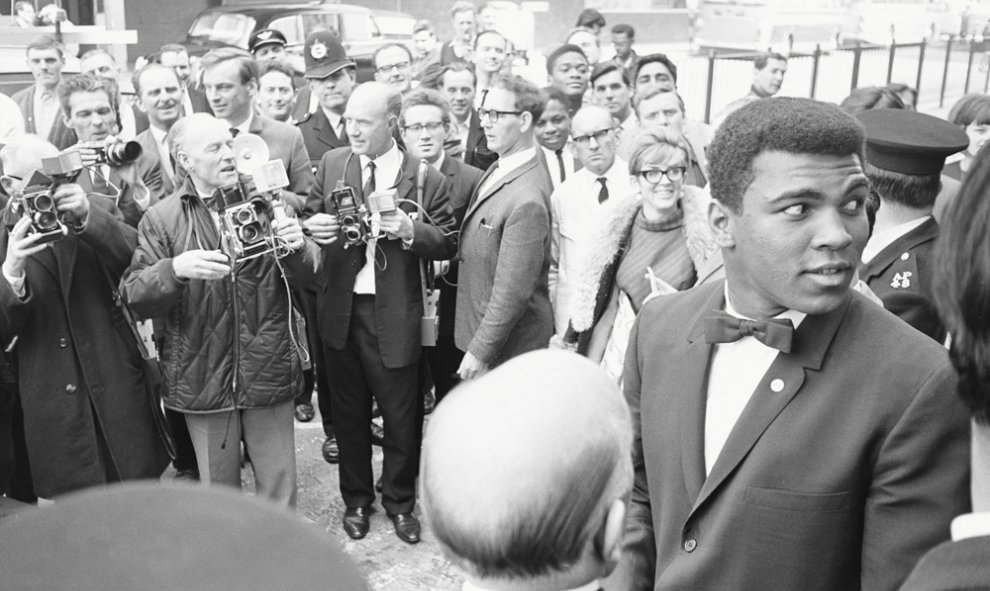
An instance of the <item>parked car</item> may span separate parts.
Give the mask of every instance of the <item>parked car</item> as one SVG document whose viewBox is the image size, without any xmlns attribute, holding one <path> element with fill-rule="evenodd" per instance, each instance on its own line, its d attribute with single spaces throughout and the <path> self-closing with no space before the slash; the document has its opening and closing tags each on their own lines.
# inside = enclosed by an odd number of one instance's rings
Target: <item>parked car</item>
<svg viewBox="0 0 990 591">
<path fill-rule="evenodd" d="M 275 29 L 285 34 L 291 64 L 299 73 L 304 71 L 303 47 L 306 35 L 318 26 L 338 31 L 343 47 L 357 64 L 357 79 L 362 82 L 373 79 L 372 57 L 375 50 L 385 42 L 398 41 L 411 45 L 411 27 L 408 36 L 391 30 L 386 38 L 377 22 L 373 11 L 364 7 L 319 0 L 314 2 L 283 4 L 242 3 L 211 8 L 200 13 L 191 24 L 184 43 L 191 56 L 199 56 L 216 47 L 233 46 L 247 50 L 249 37 L 255 31 L 267 28 Z M 390 24 L 400 16 L 405 20 L 414 21 L 413 16 L 390 12 Z"/>
</svg>

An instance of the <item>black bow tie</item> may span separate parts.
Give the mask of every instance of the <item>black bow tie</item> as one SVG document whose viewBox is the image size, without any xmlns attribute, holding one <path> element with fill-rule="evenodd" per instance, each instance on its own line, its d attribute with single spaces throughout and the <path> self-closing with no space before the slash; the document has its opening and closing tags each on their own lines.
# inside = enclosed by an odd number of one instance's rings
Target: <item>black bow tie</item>
<svg viewBox="0 0 990 591">
<path fill-rule="evenodd" d="M 746 336 L 752 336 L 765 345 L 785 353 L 790 353 L 792 345 L 794 329 L 792 322 L 787 319 L 753 320 L 738 318 L 724 312 L 718 312 L 705 319 L 706 343 L 728 343 L 737 341 Z"/>
</svg>

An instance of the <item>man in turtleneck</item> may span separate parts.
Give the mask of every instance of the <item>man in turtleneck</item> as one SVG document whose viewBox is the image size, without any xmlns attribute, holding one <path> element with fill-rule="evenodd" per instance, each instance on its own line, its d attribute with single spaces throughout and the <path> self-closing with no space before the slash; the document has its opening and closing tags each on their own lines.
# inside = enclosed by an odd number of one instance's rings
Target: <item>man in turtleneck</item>
<svg viewBox="0 0 990 591">
<path fill-rule="evenodd" d="M 524 354 L 479 379 L 456 389 L 435 411 L 424 443 L 422 477 L 424 510 L 447 557 L 461 569 L 466 578 L 462 591 L 592 591 L 601 589 L 600 581 L 617 563 L 628 494 L 632 486 L 630 454 L 631 433 L 629 415 L 618 389 L 592 361 L 566 352 L 542 350 Z"/>
</svg>

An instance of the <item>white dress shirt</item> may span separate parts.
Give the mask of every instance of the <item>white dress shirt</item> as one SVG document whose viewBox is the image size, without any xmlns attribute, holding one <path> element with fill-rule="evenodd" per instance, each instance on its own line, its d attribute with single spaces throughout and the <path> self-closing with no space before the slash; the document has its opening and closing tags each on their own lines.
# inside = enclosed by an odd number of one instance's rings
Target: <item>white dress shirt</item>
<svg viewBox="0 0 990 591">
<path fill-rule="evenodd" d="M 175 179 L 175 173 L 173 169 L 172 162 L 166 137 L 168 132 L 158 128 L 154 125 L 150 123 L 149 127 L 150 133 L 158 149 L 159 160 L 161 168 L 173 183 Z"/>
<path fill-rule="evenodd" d="M 610 216 L 607 212 L 617 203 L 633 197 L 635 193 L 628 172 L 628 163 L 617 157 L 611 168 L 602 175 L 594 174 L 586 168 L 579 169 L 551 194 L 551 260 L 548 278 L 556 333 L 562 335 L 566 331 L 571 315 L 571 307 L 575 289 L 581 280 L 581 272 L 586 272 L 585 259 L 593 245 L 589 243 L 601 223 Z M 609 200 L 601 204 L 597 201 L 602 186 L 598 181 L 599 176 L 605 177 L 609 195 Z"/>
<path fill-rule="evenodd" d="M 716 344 L 710 368 L 705 417 L 704 448 L 706 475 L 710 473 L 732 430 L 762 379 L 776 358 L 779 351 L 762 343 L 752 336 L 748 336 L 731 343 Z M 796 329 L 807 315 L 793 310 L 788 310 L 774 317 L 780 319 L 790 319 Z M 726 307 L 725 312 L 738 318 L 745 318 L 732 307 L 727 282 L 725 288 Z"/>
<path fill-rule="evenodd" d="M 234 126 L 230 127 L 235 128 L 238 130 L 238 135 L 250 133 L 251 124 L 255 115 L 253 109 L 250 109 L 247 118 L 241 124 Z"/>
<path fill-rule="evenodd" d="M 861 259 L 864 264 L 869 262 L 888 246 L 892 244 L 909 232 L 920 226 L 933 216 L 928 215 L 899 225 L 877 233 L 873 234 L 868 241 L 861 255 Z"/>
<path fill-rule="evenodd" d="M 34 117 L 36 134 L 40 137 L 44 139 L 48 137 L 55 122 L 60 110 L 59 103 L 55 90 L 47 91 L 40 87 L 36 87 L 33 98 Z"/>
<path fill-rule="evenodd" d="M 187 116 L 193 114 L 194 110 L 189 93 L 188 87 L 183 88 L 181 104 L 182 104 L 183 114 Z"/>
<path fill-rule="evenodd" d="M 343 120 L 342 116 L 328 109 L 321 108 L 324 114 L 327 118 L 334 132 L 339 139 L 343 132 Z"/>
<path fill-rule="evenodd" d="M 561 150 L 561 156 L 564 166 L 564 171 L 565 179 L 561 179 L 559 163 L 557 156 L 556 151 L 540 146 L 546 159 L 547 165 L 553 188 L 556 189 L 567 179 L 571 178 L 575 172 L 574 157 L 569 145 L 565 144 Z"/>
<path fill-rule="evenodd" d="M 402 162 L 402 154 L 393 139 L 391 141 L 391 148 L 373 160 L 375 167 L 374 174 L 376 191 L 381 191 L 396 185 Z M 377 249 L 377 239 L 370 239 L 367 244 L 365 263 L 356 276 L 353 291 L 358 294 L 376 294 L 375 271 L 375 257 Z M 362 187 L 355 189 L 359 192 L 368 182 L 370 169 L 368 165 L 372 160 L 364 155 L 359 155 L 359 160 L 361 167 Z M 372 214 L 372 233 L 376 232 L 375 228 L 379 214 Z"/>
<path fill-rule="evenodd" d="M 498 183 L 501 179 L 505 177 L 514 170 L 520 167 L 536 156 L 536 147 L 524 149 L 512 155 L 499 159 L 496 163 L 496 167 L 482 185 L 478 192 L 479 197 L 488 191 Z"/>
</svg>

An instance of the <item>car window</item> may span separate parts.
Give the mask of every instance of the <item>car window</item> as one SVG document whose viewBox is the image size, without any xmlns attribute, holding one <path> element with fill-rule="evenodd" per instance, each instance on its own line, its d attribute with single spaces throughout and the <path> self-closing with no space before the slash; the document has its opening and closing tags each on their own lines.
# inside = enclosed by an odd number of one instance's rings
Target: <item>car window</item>
<svg viewBox="0 0 990 591">
<path fill-rule="evenodd" d="M 380 36 L 380 32 L 371 15 L 362 13 L 346 13 L 341 15 L 343 39 L 347 42 L 367 41 Z"/>
<path fill-rule="evenodd" d="M 269 23 L 268 28 L 274 29 L 280 31 L 285 36 L 288 45 L 295 45 L 304 43 L 305 33 L 300 15 L 293 15 L 274 19 Z"/>
<path fill-rule="evenodd" d="M 255 26 L 255 18 L 238 13 L 211 12 L 200 15 L 192 24 L 189 31 L 189 37 L 201 37 L 228 44 L 247 48 L 249 37 Z"/>
<path fill-rule="evenodd" d="M 303 29 L 307 35 L 318 27 L 339 33 L 340 29 L 339 15 L 330 13 L 313 13 L 302 15 L 302 23 Z"/>
</svg>

